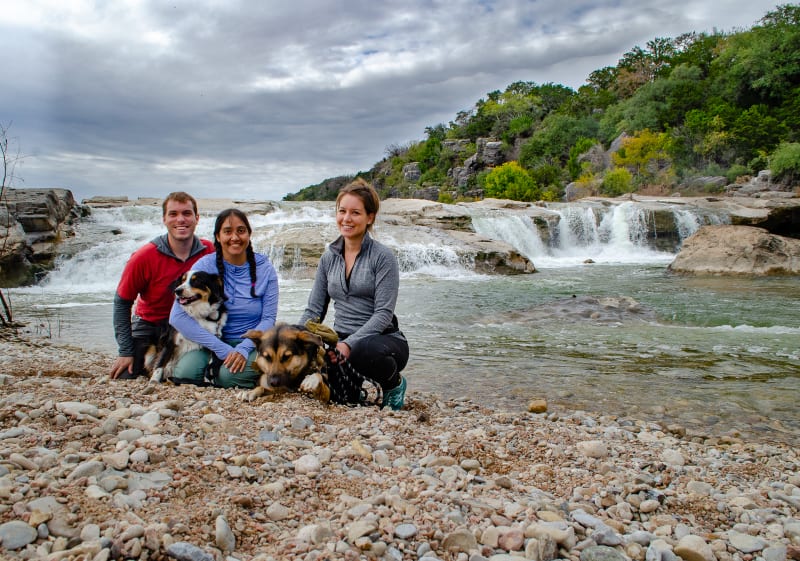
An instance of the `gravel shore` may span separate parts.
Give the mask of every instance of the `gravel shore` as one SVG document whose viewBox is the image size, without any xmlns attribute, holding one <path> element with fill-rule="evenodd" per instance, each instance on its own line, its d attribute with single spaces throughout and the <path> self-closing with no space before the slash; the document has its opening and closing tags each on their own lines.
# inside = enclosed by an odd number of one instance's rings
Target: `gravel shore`
<svg viewBox="0 0 800 561">
<path fill-rule="evenodd" d="M 476 394 L 474 401 L 448 401 L 414 392 L 412 379 L 405 409 L 397 412 L 323 405 L 299 394 L 246 404 L 236 391 L 108 380 L 107 373 L 112 357 L 57 345 L 31 336 L 0 333 L 0 558 L 99 561 L 111 559 L 241 560 L 332 559 L 480 561 L 568 559 L 574 561 L 781 561 L 800 558 L 800 459 L 796 450 L 783 444 L 686 433 L 683 427 L 579 412 L 518 413 L 485 409 Z"/>
</svg>

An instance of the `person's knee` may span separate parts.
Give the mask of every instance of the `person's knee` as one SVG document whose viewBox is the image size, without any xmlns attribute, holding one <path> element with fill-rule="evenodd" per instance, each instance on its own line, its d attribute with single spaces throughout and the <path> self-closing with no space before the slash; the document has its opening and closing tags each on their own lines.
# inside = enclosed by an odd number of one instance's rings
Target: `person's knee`
<svg viewBox="0 0 800 561">
<path fill-rule="evenodd" d="M 247 368 L 243 371 L 238 373 L 233 373 L 223 366 L 221 368 L 215 384 L 222 388 L 240 388 L 249 389 L 254 388 L 259 377 L 258 373 L 254 372 L 251 368 Z"/>
<path fill-rule="evenodd" d="M 239 388 L 250 389 L 255 387 L 261 374 L 254 370 L 252 364 L 257 355 L 254 350 L 248 357 L 245 369 L 241 372 L 235 373 L 230 372 L 224 365 L 220 367 L 216 380 L 215 385 L 224 388 Z"/>
<path fill-rule="evenodd" d="M 206 368 L 209 362 L 210 355 L 207 350 L 202 349 L 190 351 L 182 356 L 177 363 L 174 371 L 172 377 L 176 383 L 185 383 L 200 384 L 204 383 L 204 377 Z"/>
</svg>

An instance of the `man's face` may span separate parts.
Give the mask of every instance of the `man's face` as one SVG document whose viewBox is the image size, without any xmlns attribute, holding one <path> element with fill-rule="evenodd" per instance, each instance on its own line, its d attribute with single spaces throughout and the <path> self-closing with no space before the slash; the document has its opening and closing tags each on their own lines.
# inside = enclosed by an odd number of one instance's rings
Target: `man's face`
<svg viewBox="0 0 800 561">
<path fill-rule="evenodd" d="M 181 202 L 173 200 L 167 201 L 166 211 L 163 217 L 163 222 L 167 228 L 168 234 L 171 238 L 177 241 L 183 241 L 193 237 L 199 218 L 195 213 L 191 201 Z"/>
</svg>

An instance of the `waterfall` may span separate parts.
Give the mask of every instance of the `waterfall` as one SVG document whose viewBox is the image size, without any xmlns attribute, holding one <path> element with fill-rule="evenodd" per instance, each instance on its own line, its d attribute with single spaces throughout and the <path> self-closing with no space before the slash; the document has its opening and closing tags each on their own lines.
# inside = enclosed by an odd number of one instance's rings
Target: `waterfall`
<svg viewBox="0 0 800 561">
<path fill-rule="evenodd" d="M 671 261 L 680 242 L 705 224 L 727 223 L 730 219 L 723 213 L 676 204 L 661 211 L 660 220 L 669 223 L 669 211 L 674 216 L 671 232 L 657 232 L 653 207 L 633 201 L 610 205 L 595 202 L 555 203 L 533 209 L 485 209 L 469 207 L 474 231 L 482 236 L 507 243 L 541 269 L 577 266 L 589 260 L 599 263 L 665 263 Z M 22 290 L 28 292 L 96 294 L 113 294 L 127 258 L 145 242 L 164 232 L 160 206 L 130 206 L 96 210 L 82 225 L 77 237 L 64 242 L 74 247 L 38 285 Z M 304 250 L 293 241 L 308 241 L 313 244 L 330 242 L 337 234 L 334 217 L 329 202 L 277 203 L 267 210 L 249 212 L 255 250 L 268 254 L 283 280 L 306 278 L 313 269 L 313 264 L 303 261 Z M 435 229 L 424 229 L 378 220 L 376 238 L 396 251 L 402 275 L 446 278 L 463 278 L 476 275 L 472 258 Z M 213 234 L 214 214 L 202 213 L 196 233 L 210 240 Z M 664 242 L 658 247 L 670 247 L 671 251 L 656 251 L 654 241 Z M 290 242 L 295 248 L 286 254 Z"/>
<path fill-rule="evenodd" d="M 592 247 L 600 243 L 600 232 L 598 226 L 598 221 L 593 208 L 573 206 L 558 212 L 560 218 L 553 238 L 560 247 L 577 247 L 581 246 Z"/>
<path fill-rule="evenodd" d="M 626 202 L 616 206 L 603 215 L 599 228 L 601 239 L 606 240 L 606 244 L 610 247 L 614 247 L 622 251 L 626 250 L 635 251 L 639 249 L 646 248 L 648 232 L 648 220 L 651 215 L 641 207 L 630 202 Z"/>
<path fill-rule="evenodd" d="M 476 233 L 489 238 L 506 242 L 523 255 L 530 259 L 535 255 L 541 255 L 547 251 L 546 246 L 539 236 L 538 230 L 529 216 L 518 214 L 510 214 L 497 212 L 487 215 L 476 215 L 472 217 L 472 223 Z"/>
<path fill-rule="evenodd" d="M 526 213 L 513 211 L 473 212 L 472 223 L 474 230 L 483 236 L 506 242 L 533 262 L 537 268 L 573 266 L 589 260 L 600 263 L 659 263 L 671 261 L 677 248 L 672 251 L 659 250 L 656 245 L 659 235 L 654 210 L 636 202 L 627 201 L 613 206 L 579 203 L 547 205 L 546 213 L 554 218 L 545 221 L 548 226 L 540 229 Z M 696 209 L 675 206 L 664 210 L 672 213 L 675 231 L 661 232 L 665 245 L 676 246 L 704 224 L 724 223 L 726 218 Z"/>
</svg>

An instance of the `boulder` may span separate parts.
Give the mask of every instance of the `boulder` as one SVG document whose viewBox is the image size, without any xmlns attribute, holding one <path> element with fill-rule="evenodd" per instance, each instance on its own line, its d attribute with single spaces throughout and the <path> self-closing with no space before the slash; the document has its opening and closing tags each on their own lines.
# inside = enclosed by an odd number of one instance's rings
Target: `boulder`
<svg viewBox="0 0 800 561">
<path fill-rule="evenodd" d="M 704 226 L 684 241 L 682 249 L 669 266 L 669 270 L 678 273 L 729 275 L 793 275 L 800 274 L 800 240 L 775 235 L 762 228 L 747 226 L 724 226 Z"/>
<path fill-rule="evenodd" d="M 37 274 L 50 269 L 58 255 L 58 246 L 63 240 L 74 236 L 74 227 L 80 218 L 90 214 L 89 207 L 77 204 L 70 190 L 61 188 L 43 189 L 11 189 L 7 188 L 4 193 L 0 215 L 2 222 L 0 231 L 0 285 L 15 286 L 33 282 Z"/>
</svg>

